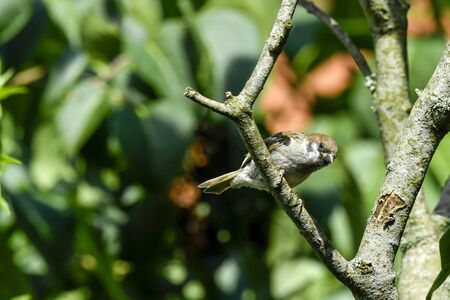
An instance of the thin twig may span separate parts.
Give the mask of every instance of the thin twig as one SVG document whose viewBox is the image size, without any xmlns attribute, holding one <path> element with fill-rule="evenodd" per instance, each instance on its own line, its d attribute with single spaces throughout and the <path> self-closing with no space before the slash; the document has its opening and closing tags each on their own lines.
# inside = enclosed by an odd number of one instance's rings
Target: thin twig
<svg viewBox="0 0 450 300">
<path fill-rule="evenodd" d="M 232 117 L 234 116 L 230 108 L 223 103 L 208 98 L 202 95 L 197 91 L 190 87 L 187 87 L 184 92 L 184 96 L 202 105 L 203 106 L 208 108 L 218 113 L 228 117 Z"/>
<path fill-rule="evenodd" d="M 351 55 L 365 78 L 366 78 L 366 83 L 370 80 L 373 73 L 368 65 L 366 60 L 362 54 L 350 38 L 349 36 L 339 25 L 333 18 L 324 12 L 313 3 L 307 0 L 298 0 L 297 3 L 304 8 L 311 14 L 315 16 L 331 29 L 347 50 Z"/>
<path fill-rule="evenodd" d="M 248 105 L 252 107 L 257 97 L 261 91 L 274 65 L 279 54 L 287 39 L 289 32 L 292 27 L 292 19 L 296 6 L 295 0 L 283 0 L 281 4 L 275 21 L 269 36 L 263 48 L 257 63 L 250 77 L 239 95 L 238 100 L 242 100 L 244 101 L 243 105 Z"/>
</svg>

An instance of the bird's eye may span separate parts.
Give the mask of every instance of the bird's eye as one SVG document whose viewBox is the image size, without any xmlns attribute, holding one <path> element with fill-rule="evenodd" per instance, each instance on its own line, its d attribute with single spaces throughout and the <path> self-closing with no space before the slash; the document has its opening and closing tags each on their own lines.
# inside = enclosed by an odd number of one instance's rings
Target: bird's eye
<svg viewBox="0 0 450 300">
<path fill-rule="evenodd" d="M 324 151 L 325 149 L 325 144 L 322 142 L 320 142 L 318 146 L 318 150 L 320 151 Z"/>
</svg>

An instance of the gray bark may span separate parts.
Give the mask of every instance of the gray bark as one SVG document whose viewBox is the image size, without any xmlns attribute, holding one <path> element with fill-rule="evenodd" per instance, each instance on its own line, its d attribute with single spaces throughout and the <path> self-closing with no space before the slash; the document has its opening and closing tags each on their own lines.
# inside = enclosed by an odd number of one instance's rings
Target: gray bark
<svg viewBox="0 0 450 300">
<path fill-rule="evenodd" d="M 185 96 L 198 103 L 233 120 L 238 128 L 252 158 L 263 175 L 273 197 L 277 200 L 319 257 L 335 276 L 351 289 L 357 299 L 398 299 L 393 263 L 409 216 L 432 156 L 441 139 L 450 130 L 450 83 L 449 79 L 450 43 L 448 43 L 441 60 L 427 86 L 408 115 L 410 107 L 405 46 L 406 8 L 401 1 L 361 1 L 372 24 L 377 60 L 377 84 L 374 96 L 374 103 L 379 120 L 382 139 L 388 163 L 384 182 L 377 200 L 367 224 L 357 255 L 350 261 L 345 260 L 333 246 L 304 207 L 303 202 L 291 189 L 275 166 L 252 117 L 253 105 L 263 86 L 286 40 L 292 24 L 292 18 L 297 1 L 283 0 L 277 18 L 257 64 L 253 72 L 242 91 L 236 96 L 226 93 L 226 101 L 222 103 L 205 97 L 191 88 L 186 89 Z"/>
</svg>

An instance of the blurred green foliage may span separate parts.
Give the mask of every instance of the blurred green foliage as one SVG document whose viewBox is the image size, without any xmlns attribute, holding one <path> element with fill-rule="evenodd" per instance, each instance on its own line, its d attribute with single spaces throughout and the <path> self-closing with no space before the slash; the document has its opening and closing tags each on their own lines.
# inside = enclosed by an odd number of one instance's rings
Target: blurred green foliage
<svg viewBox="0 0 450 300">
<path fill-rule="evenodd" d="M 3 166 L 2 171 L 2 192 L 11 209 L 11 214 L 0 212 L 0 299 L 243 299 L 352 299 L 351 293 L 339 283 L 317 259 L 292 223 L 268 194 L 246 189 L 230 191 L 219 197 L 199 195 L 195 184 L 238 167 L 245 151 L 237 131 L 230 122 L 182 98 L 185 86 L 194 86 L 209 97 L 221 99 L 225 91 L 238 92 L 253 68 L 278 8 L 279 1 L 266 0 L 0 0 L 0 56 L 6 70 L 15 70 L 16 74 L 8 83 L 13 71 L 2 73 L 0 89 L 1 109 L 1 141 L 2 165 L 14 156 L 23 164 Z M 317 102 L 313 108 L 314 116 L 307 131 L 318 131 L 332 135 L 340 145 L 340 158 L 334 165 L 315 174 L 298 189 L 308 208 L 344 255 L 350 259 L 355 252 L 384 174 L 383 155 L 368 93 L 359 74 L 355 73 L 346 90 L 331 100 Z M 299 8 L 294 18 L 295 24 L 285 49 L 297 74 L 305 74 L 343 48 L 327 29 Z M 443 35 L 439 32 L 427 37 L 410 37 L 411 89 L 424 87 L 442 51 Z M 367 24 L 358 6 L 331 0 L 333 14 L 349 33 L 359 47 L 371 50 L 371 39 Z M 424 185 L 430 209 L 436 204 L 440 188 L 450 173 L 450 139 L 446 137 L 437 151 Z M 264 112 L 258 107 L 257 116 L 264 134 Z"/>
</svg>

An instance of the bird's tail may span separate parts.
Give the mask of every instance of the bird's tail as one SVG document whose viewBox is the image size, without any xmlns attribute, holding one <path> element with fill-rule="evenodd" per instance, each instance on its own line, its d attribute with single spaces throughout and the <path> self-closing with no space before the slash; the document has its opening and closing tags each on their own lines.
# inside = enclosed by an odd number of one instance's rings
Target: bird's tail
<svg viewBox="0 0 450 300">
<path fill-rule="evenodd" d="M 238 170 L 231 172 L 212 179 L 206 181 L 198 185 L 198 187 L 204 189 L 203 192 L 206 193 L 214 194 L 218 195 L 229 189 L 232 181 L 237 175 L 239 170 Z"/>
</svg>

